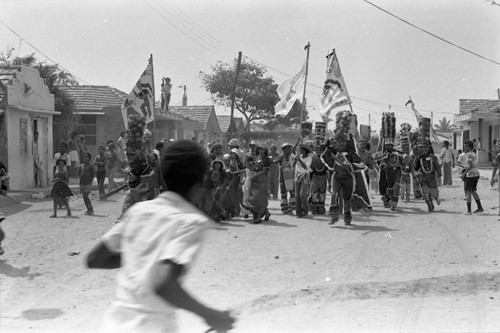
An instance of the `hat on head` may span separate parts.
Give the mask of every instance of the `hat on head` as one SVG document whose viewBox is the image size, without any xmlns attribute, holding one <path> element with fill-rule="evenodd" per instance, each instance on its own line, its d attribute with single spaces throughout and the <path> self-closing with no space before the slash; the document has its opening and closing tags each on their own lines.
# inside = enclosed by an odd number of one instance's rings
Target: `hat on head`
<svg viewBox="0 0 500 333">
<path fill-rule="evenodd" d="M 253 145 L 256 146 L 257 144 L 258 143 L 254 140 L 252 140 L 249 144 L 249 145 Z"/>
<path fill-rule="evenodd" d="M 301 144 L 300 143 L 299 148 L 303 148 L 307 150 L 308 152 L 312 153 L 313 151 L 312 147 L 310 145 L 306 144 Z"/>
<path fill-rule="evenodd" d="M 292 148 L 293 146 L 292 144 L 288 143 L 284 143 L 281 147 L 282 150 L 288 147 Z"/>
<path fill-rule="evenodd" d="M 228 146 L 239 146 L 239 141 L 235 138 L 234 138 L 230 140 L 228 144 Z"/>
<path fill-rule="evenodd" d="M 234 148 L 229 151 L 236 154 L 239 156 L 240 152 L 239 149 L 235 148 Z"/>
</svg>

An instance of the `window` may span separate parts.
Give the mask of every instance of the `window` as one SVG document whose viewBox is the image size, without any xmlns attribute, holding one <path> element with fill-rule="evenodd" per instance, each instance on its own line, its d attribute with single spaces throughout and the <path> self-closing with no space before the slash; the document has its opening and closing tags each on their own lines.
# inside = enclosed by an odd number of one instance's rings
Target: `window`
<svg viewBox="0 0 500 333">
<path fill-rule="evenodd" d="M 19 146 L 20 144 L 20 153 L 23 154 L 27 154 L 28 152 L 28 123 L 27 119 L 20 119 L 19 125 L 20 135 Z"/>
<path fill-rule="evenodd" d="M 82 115 L 80 116 L 82 121 L 83 129 L 81 134 L 85 136 L 85 145 L 90 146 L 96 146 L 96 141 L 97 143 L 96 136 L 97 136 L 96 115 Z"/>
</svg>

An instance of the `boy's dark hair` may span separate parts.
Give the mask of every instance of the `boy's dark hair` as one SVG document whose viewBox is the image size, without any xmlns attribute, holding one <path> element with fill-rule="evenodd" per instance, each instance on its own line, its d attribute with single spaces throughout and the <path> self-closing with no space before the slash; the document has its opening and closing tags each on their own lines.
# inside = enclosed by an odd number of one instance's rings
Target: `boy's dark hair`
<svg viewBox="0 0 500 333">
<path fill-rule="evenodd" d="M 474 143 L 473 142 L 469 140 L 469 141 L 464 142 L 464 145 L 466 145 L 470 148 L 473 148 L 474 147 Z"/>
<path fill-rule="evenodd" d="M 68 149 L 68 145 L 66 141 L 65 143 L 64 141 L 60 143 L 59 142 L 59 147 L 63 146 L 65 149 Z"/>
<path fill-rule="evenodd" d="M 103 146 L 98 146 L 98 151 L 100 149 L 105 150 L 105 147 Z"/>
<path fill-rule="evenodd" d="M 161 152 L 164 147 L 164 143 L 162 142 L 158 142 L 155 147 L 157 150 Z"/>
<path fill-rule="evenodd" d="M 115 143 L 114 142 L 113 140 L 109 140 L 106 142 L 106 146 L 107 146 L 111 143 Z"/>
<path fill-rule="evenodd" d="M 83 151 L 82 156 L 87 155 L 89 159 L 90 162 L 91 160 L 91 154 L 88 152 L 84 152 Z"/>
<path fill-rule="evenodd" d="M 208 171 L 208 162 L 202 149 L 198 144 L 187 140 L 180 140 L 169 144 L 164 151 L 160 163 L 162 176 L 166 184 L 167 190 L 172 191 L 184 196 L 191 187 L 196 184 L 202 184 L 205 176 Z"/>
</svg>

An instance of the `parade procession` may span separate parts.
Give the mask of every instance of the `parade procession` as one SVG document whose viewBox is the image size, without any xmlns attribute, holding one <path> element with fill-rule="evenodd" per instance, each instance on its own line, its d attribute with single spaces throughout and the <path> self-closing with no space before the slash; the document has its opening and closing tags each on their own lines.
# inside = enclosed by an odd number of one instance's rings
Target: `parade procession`
<svg viewBox="0 0 500 333">
<path fill-rule="evenodd" d="M 431 4 L 389 1 L 288 2 L 259 0 L 235 2 L 221 1 L 141 0 L 70 2 L 51 0 L 41 2 L 0 0 L 0 231 L 0 332 L 142 332 L 243 332 L 284 333 L 384 332 L 500 332 L 500 63 L 498 58 L 500 5 L 494 1 L 437 0 Z"/>
</svg>

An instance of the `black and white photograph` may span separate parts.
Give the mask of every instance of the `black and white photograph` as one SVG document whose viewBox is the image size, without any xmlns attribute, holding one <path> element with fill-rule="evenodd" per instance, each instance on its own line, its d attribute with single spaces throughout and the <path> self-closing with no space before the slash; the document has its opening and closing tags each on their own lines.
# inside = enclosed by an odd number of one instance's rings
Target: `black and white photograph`
<svg viewBox="0 0 500 333">
<path fill-rule="evenodd" d="M 500 332 L 500 1 L 494 0 L 95 0 L 0 0 L 0 333 L 104 333 L 327 333 Z"/>
</svg>

